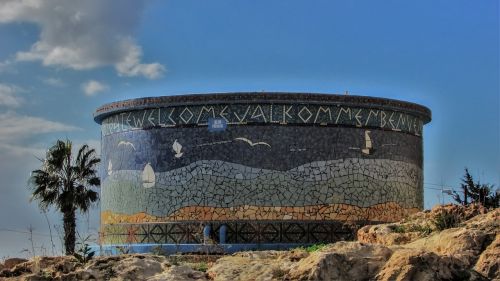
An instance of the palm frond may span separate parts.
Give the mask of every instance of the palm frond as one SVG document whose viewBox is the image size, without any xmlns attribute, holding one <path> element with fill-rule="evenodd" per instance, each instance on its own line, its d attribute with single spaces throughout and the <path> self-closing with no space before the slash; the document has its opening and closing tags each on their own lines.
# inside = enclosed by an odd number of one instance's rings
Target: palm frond
<svg viewBox="0 0 500 281">
<path fill-rule="evenodd" d="M 41 208 L 46 208 L 51 205 L 53 205 L 63 212 L 74 210 L 80 208 L 82 212 L 87 212 L 92 203 L 98 201 L 98 193 L 89 188 L 96 187 L 100 185 L 96 167 L 101 160 L 96 156 L 95 149 L 91 149 L 88 145 L 82 145 L 79 149 L 76 158 L 73 163 L 72 150 L 72 143 L 68 140 L 64 141 L 58 140 L 47 152 L 41 168 L 32 172 L 29 182 L 32 193 L 32 200 L 38 201 Z"/>
</svg>

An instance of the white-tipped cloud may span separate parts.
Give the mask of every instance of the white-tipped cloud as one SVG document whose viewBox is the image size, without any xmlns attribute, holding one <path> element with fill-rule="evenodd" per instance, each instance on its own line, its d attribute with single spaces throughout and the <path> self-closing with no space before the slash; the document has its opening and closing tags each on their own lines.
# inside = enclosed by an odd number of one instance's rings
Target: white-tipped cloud
<svg viewBox="0 0 500 281">
<path fill-rule="evenodd" d="M 80 128 L 62 123 L 48 120 L 38 117 L 22 115 L 12 112 L 8 112 L 4 113 L 0 113 L 0 130 L 0 143 L 7 143 L 28 137 L 30 136 L 48 133 L 62 132 L 79 130 Z"/>
<path fill-rule="evenodd" d="M 108 86 L 100 82 L 94 80 L 90 80 L 84 83 L 83 83 L 81 87 L 83 92 L 88 96 L 93 96 L 108 89 Z"/>
<path fill-rule="evenodd" d="M 145 0 L 127 1 L 127 6 L 120 0 L 92 0 L 78 1 L 56 0 L 2 0 L 0 4 L 0 23 L 19 22 L 31 22 L 37 24 L 41 30 L 39 40 L 33 44 L 30 50 L 16 53 L 16 59 L 22 61 L 40 61 L 47 66 L 58 66 L 78 70 L 89 69 L 109 65 L 114 66 L 120 76 L 142 76 L 152 79 L 161 77 L 165 70 L 164 66 L 159 63 L 141 63 L 142 55 L 142 48 L 132 39 L 131 35 L 138 24 Z"/>
<path fill-rule="evenodd" d="M 0 107 L 4 106 L 5 107 L 12 107 L 10 108 L 18 107 L 22 104 L 24 100 L 16 94 L 20 91 L 20 88 L 11 85 L 3 84 L 0 83 Z"/>
</svg>

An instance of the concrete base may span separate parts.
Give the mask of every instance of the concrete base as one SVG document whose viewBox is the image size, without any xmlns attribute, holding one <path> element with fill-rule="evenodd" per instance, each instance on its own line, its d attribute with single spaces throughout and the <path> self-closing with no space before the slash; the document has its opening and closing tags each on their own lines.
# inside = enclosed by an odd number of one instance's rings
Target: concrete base
<svg viewBox="0 0 500 281">
<path fill-rule="evenodd" d="M 160 253 L 165 255 L 169 255 L 181 253 L 215 254 L 229 254 L 241 251 L 276 250 L 287 250 L 299 247 L 308 246 L 311 244 L 303 244 L 274 243 L 270 244 L 221 244 L 217 245 L 211 244 L 129 244 L 94 246 L 90 247 L 96 252 L 96 255 L 115 255 L 129 253 Z"/>
</svg>

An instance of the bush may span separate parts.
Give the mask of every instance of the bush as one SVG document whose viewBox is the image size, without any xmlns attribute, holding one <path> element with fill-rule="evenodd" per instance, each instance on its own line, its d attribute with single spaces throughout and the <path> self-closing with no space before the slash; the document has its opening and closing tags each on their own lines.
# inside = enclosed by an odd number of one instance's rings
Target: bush
<svg viewBox="0 0 500 281">
<path fill-rule="evenodd" d="M 396 225 L 392 227 L 392 232 L 396 233 L 418 232 L 421 233 L 425 235 L 429 235 L 433 230 L 432 229 L 429 225 L 409 224 L 411 225 Z"/>
<path fill-rule="evenodd" d="M 457 227 L 460 221 L 458 217 L 454 214 L 446 212 L 442 212 L 436 216 L 433 221 L 434 226 L 437 230 L 441 231 L 450 228 Z"/>
<path fill-rule="evenodd" d="M 391 228 L 392 230 L 392 232 L 397 233 L 405 233 L 407 232 L 405 226 L 401 225 L 395 225 Z"/>
<path fill-rule="evenodd" d="M 202 262 L 198 263 L 194 269 L 198 271 L 205 272 L 208 270 L 208 266 L 206 262 Z"/>
<path fill-rule="evenodd" d="M 312 245 L 305 247 L 298 247 L 297 249 L 306 251 L 306 252 L 310 253 L 321 250 L 322 249 L 328 245 L 324 244 L 312 244 Z"/>
<path fill-rule="evenodd" d="M 82 238 L 78 233 L 79 240 L 81 240 L 77 242 L 78 247 L 74 254 L 73 255 L 79 262 L 85 264 L 89 261 L 94 257 L 95 253 L 89 246 L 88 242 L 91 238 L 91 236 L 89 235 Z"/>
<path fill-rule="evenodd" d="M 496 208 L 500 206 L 500 190 L 495 189 L 494 185 L 486 184 L 482 184 L 478 181 L 476 183 L 466 167 L 465 174 L 462 180 L 461 188 L 462 190 L 461 194 L 455 191 L 454 190 L 452 196 L 455 201 L 460 204 L 464 205 L 468 205 L 472 203 L 478 203 L 487 208 Z"/>
</svg>

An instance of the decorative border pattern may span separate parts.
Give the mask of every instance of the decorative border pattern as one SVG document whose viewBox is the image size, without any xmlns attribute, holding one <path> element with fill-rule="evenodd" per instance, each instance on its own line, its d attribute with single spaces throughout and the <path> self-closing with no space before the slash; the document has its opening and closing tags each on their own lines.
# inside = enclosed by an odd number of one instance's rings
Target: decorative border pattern
<svg viewBox="0 0 500 281">
<path fill-rule="evenodd" d="M 356 225 L 351 226 L 343 223 L 330 221 L 220 221 L 218 222 L 211 222 L 211 237 L 214 243 L 219 243 L 219 230 L 222 225 L 226 225 L 227 229 L 226 244 L 232 244 L 284 243 L 326 243 L 352 239 L 356 229 Z M 199 222 L 188 222 L 174 223 L 134 224 L 125 224 L 103 225 L 102 229 L 101 242 L 105 244 L 198 244 L 203 243 L 203 230 L 204 224 Z"/>
</svg>

